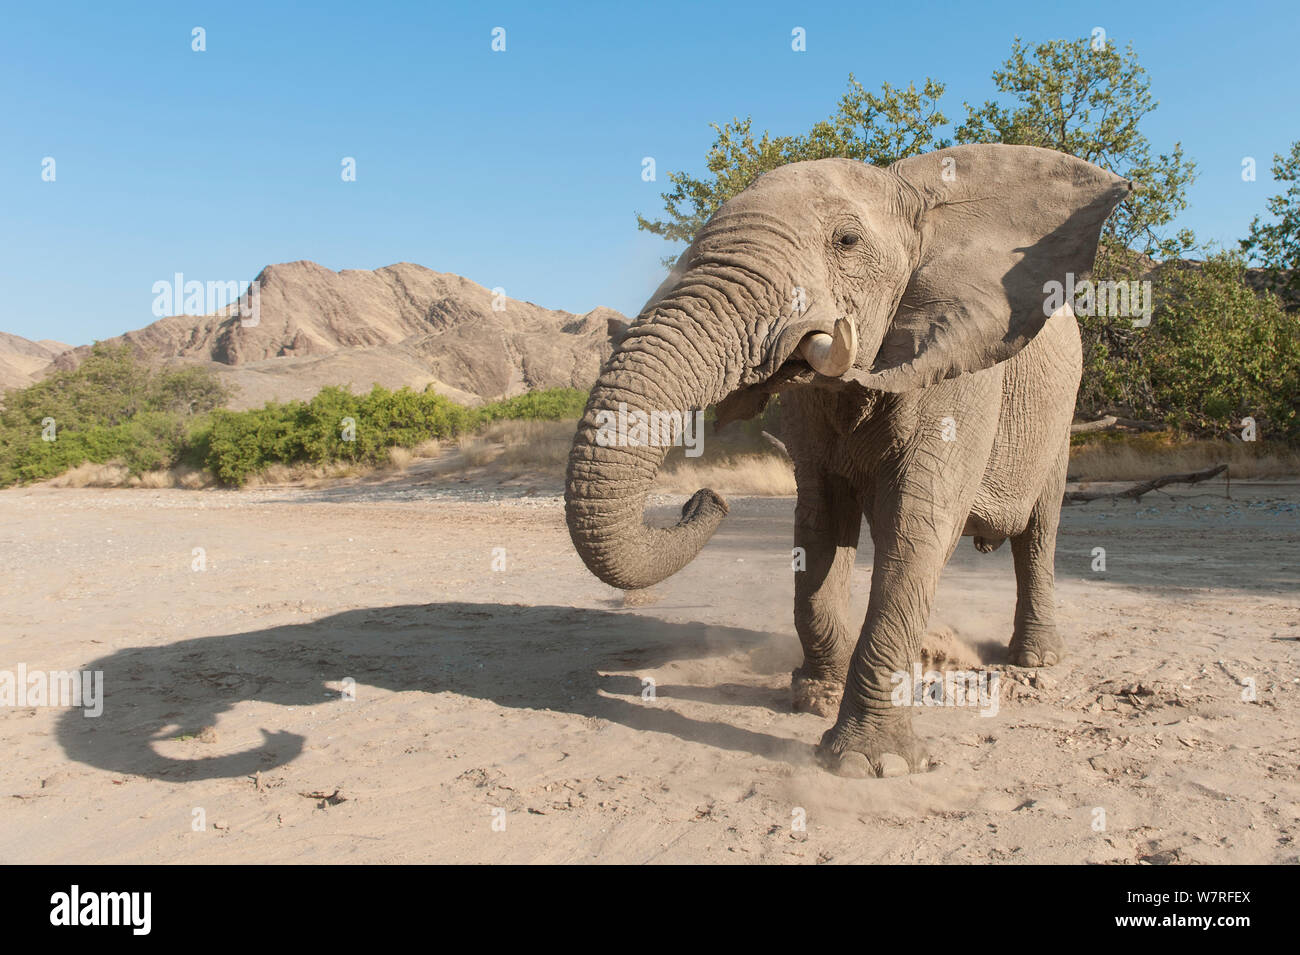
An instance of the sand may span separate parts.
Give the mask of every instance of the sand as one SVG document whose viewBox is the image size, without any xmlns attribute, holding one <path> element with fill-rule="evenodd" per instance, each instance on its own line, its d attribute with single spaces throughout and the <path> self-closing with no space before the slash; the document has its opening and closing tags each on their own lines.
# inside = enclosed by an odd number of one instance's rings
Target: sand
<svg viewBox="0 0 1300 955">
<path fill-rule="evenodd" d="M 1143 501 L 1066 507 L 1057 557 L 1058 606 L 1071 657 L 1041 672 L 1003 665 L 1015 594 L 1009 546 L 985 556 L 964 541 L 947 569 L 930 625 L 1002 683 L 998 709 L 917 707 L 914 718 L 936 761 L 929 773 L 882 779 L 843 779 L 816 767 L 811 752 L 828 722 L 789 710 L 789 670 L 800 661 L 791 617 L 791 498 L 733 498 L 731 515 L 693 566 L 633 602 L 595 580 L 573 554 L 555 487 L 489 492 L 388 477 L 326 488 L 241 491 L 14 489 L 0 492 L 0 669 L 102 671 L 106 696 L 101 717 L 55 706 L 0 707 L 0 861 L 72 863 L 426 862 L 1161 863 L 1298 862 L 1300 483 L 1255 483 L 1154 494 Z M 866 540 L 855 571 L 855 615 L 864 610 L 872 554 Z M 1106 548 L 1106 572 L 1093 571 L 1095 547 Z"/>
</svg>

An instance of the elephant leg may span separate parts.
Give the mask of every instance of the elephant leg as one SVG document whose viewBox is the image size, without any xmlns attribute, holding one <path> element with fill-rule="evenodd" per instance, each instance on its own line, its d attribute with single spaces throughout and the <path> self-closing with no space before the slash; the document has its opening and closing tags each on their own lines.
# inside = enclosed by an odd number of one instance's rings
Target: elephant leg
<svg viewBox="0 0 1300 955">
<path fill-rule="evenodd" d="M 792 673 L 792 709 L 828 717 L 838 711 L 852 648 L 848 617 L 851 574 L 856 555 L 863 513 L 861 498 L 846 480 L 836 475 L 818 475 L 800 483 L 795 520 L 794 543 L 803 566 L 796 562 L 794 622 L 804 653 L 804 663 Z"/>
<path fill-rule="evenodd" d="M 875 501 L 871 525 L 875 553 L 867 615 L 852 657 L 836 724 L 824 734 L 817 749 L 818 758 L 828 769 L 846 775 L 889 775 L 904 771 L 921 772 L 927 765 L 927 751 L 911 727 L 912 663 L 920 658 L 921 642 L 944 565 L 957 545 L 978 484 L 979 472 L 960 475 L 948 474 L 926 487 Z"/>
<path fill-rule="evenodd" d="M 1065 472 L 1062 465 L 1059 480 L 1052 481 L 1034 507 L 1025 530 L 1011 540 L 1017 587 L 1017 602 L 1009 659 L 1013 665 L 1033 667 L 1054 665 L 1065 657 L 1065 648 L 1055 626 L 1054 558 Z"/>
<path fill-rule="evenodd" d="M 902 704 L 911 703 L 911 663 L 919 658 L 921 641 L 945 556 L 938 548 L 913 547 L 906 553 L 886 552 L 877 544 L 868 614 L 851 660 L 836 724 L 824 734 L 818 747 L 818 756 L 829 769 L 853 775 L 851 753 L 865 755 L 871 774 L 879 776 L 891 771 L 883 759 L 890 754 L 902 757 L 911 772 L 925 768 L 926 750 L 912 728 L 910 707 Z M 905 686 L 905 697 L 895 702 L 895 690 Z"/>
</svg>

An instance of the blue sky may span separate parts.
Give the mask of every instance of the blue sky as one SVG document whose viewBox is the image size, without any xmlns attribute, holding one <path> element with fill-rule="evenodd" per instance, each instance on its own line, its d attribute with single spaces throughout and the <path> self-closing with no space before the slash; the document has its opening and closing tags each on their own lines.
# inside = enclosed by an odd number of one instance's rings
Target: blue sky
<svg viewBox="0 0 1300 955">
<path fill-rule="evenodd" d="M 990 73 L 1006 58 L 1015 34 L 1030 42 L 1087 35 L 1098 25 L 1122 45 L 1132 41 L 1161 105 L 1143 126 L 1157 152 L 1180 140 L 1200 171 L 1182 221 L 1203 239 L 1233 245 L 1272 192 L 1270 158 L 1300 136 L 1300 18 L 1293 3 L 1093 3 L 1060 8 L 1038 2 L 868 4 L 656 2 L 652 4 L 426 3 L 7 4 L 0 52 L 0 330 L 81 344 L 151 322 L 152 284 L 179 272 L 202 281 L 249 280 L 267 263 L 309 258 L 333 269 L 372 268 L 407 260 L 505 289 L 510 296 L 577 313 L 604 304 L 633 315 L 658 283 L 666 242 L 636 230 L 634 213 L 659 214 L 668 169 L 702 170 L 713 122 L 752 114 L 757 129 L 797 133 L 834 110 L 851 70 L 869 88 L 935 77 L 949 86 L 943 105 L 950 118 L 993 94 Z M 660 181 L 642 182 L 641 159 L 654 156 Z M 1243 156 L 1257 158 L 1259 179 L 1241 182 Z M 806 29 L 807 52 L 791 51 L 791 29 Z M 491 52 L 491 30 L 506 28 L 506 52 Z M 357 160 L 357 182 L 341 181 L 344 156 Z M 206 52 L 190 50 L 194 26 L 206 29 Z M 56 159 L 56 182 L 41 181 L 41 162 Z"/>
</svg>

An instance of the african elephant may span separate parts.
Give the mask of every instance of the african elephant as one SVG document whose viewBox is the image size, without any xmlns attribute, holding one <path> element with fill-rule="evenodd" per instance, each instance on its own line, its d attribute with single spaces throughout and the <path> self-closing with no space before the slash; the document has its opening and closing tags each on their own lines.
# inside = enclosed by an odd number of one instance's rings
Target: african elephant
<svg viewBox="0 0 1300 955">
<path fill-rule="evenodd" d="M 843 772 L 853 751 L 880 775 L 886 754 L 902 756 L 914 772 L 926 765 L 925 750 L 911 728 L 910 708 L 891 705 L 891 673 L 906 672 L 917 657 L 941 570 L 963 535 L 987 552 L 1010 538 L 1018 589 L 1009 659 L 1020 666 L 1051 666 L 1065 652 L 1054 622 L 1054 547 L 1067 463 L 1069 426 L 1081 373 L 1081 341 L 1070 304 L 1051 300 L 1046 283 L 1087 276 L 1092 267 L 1102 223 L 1134 184 L 1073 156 L 1035 147 L 971 144 L 904 159 L 885 169 L 845 158 L 798 162 L 768 172 L 716 211 L 618 344 L 594 387 L 569 456 L 565 494 L 568 529 L 581 559 L 598 578 L 620 589 L 646 588 L 679 571 L 704 547 L 728 509 L 711 488 L 693 494 L 675 527 L 649 527 L 642 510 L 668 442 L 612 441 L 606 428 L 616 410 L 702 409 L 716 404 L 719 422 L 756 415 L 773 392 L 782 394 L 783 430 L 798 482 L 794 543 L 805 550 L 806 568 L 796 573 L 794 620 L 805 658 L 791 678 L 795 709 L 838 715 L 816 750 L 824 764 Z M 875 546 L 869 606 L 857 643 L 849 637 L 848 585 L 864 514 Z"/>
</svg>

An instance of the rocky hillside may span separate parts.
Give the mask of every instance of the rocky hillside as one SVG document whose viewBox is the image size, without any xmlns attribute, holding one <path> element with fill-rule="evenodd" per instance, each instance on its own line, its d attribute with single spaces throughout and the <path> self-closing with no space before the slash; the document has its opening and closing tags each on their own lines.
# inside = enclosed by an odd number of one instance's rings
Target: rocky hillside
<svg viewBox="0 0 1300 955">
<path fill-rule="evenodd" d="M 495 311 L 493 292 L 465 278 L 404 262 L 372 271 L 350 270 L 335 272 L 308 261 L 267 266 L 259 276 L 260 312 L 256 326 L 224 312 L 206 316 L 173 316 L 107 341 L 129 343 L 144 355 L 161 362 L 205 363 L 239 391 L 233 407 L 257 406 L 269 399 L 307 398 L 327 384 L 349 384 L 357 391 L 376 383 L 389 387 L 429 385 L 461 401 L 501 398 L 537 388 L 590 386 L 609 351 L 607 324 L 622 315 L 604 307 L 579 316 L 507 297 Z M 85 345 L 56 356 L 52 367 L 74 368 L 90 350 Z"/>
<path fill-rule="evenodd" d="M 496 312 L 491 291 L 465 278 L 405 262 L 372 271 L 350 270 L 335 272 L 309 261 L 267 266 L 260 275 L 260 316 L 255 327 L 227 314 L 168 317 L 108 341 L 126 342 L 159 363 L 196 363 L 208 366 L 234 390 L 234 408 L 255 407 L 273 399 L 309 398 L 326 385 L 349 385 L 361 391 L 376 383 L 393 388 L 406 385 L 421 391 L 428 385 L 460 402 L 475 403 L 546 387 L 590 387 L 609 352 L 609 323 L 623 321 L 620 313 L 601 307 L 581 316 L 510 298 Z M 90 350 L 0 333 L 0 389 L 29 385 L 52 368 L 74 368 Z M 1259 270 L 1248 270 L 1253 286 L 1263 281 Z"/>
<path fill-rule="evenodd" d="M 69 350 L 71 346 L 50 340 L 32 341 L 16 335 L 0 332 L 0 390 L 24 387 L 34 382 L 60 353 Z"/>
</svg>

